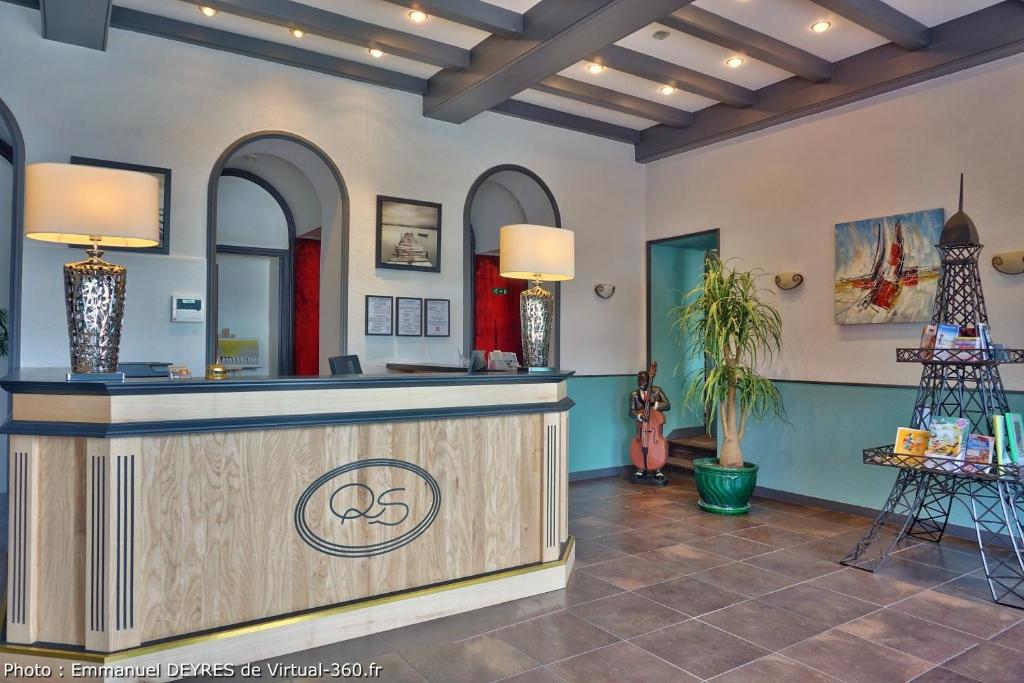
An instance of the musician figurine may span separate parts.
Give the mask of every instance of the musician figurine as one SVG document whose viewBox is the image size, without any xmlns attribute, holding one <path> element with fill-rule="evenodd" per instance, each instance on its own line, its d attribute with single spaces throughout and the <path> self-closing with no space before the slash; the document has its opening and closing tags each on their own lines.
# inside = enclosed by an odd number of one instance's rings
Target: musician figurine
<svg viewBox="0 0 1024 683">
<path fill-rule="evenodd" d="M 630 452 L 631 460 L 636 468 L 631 480 L 635 483 L 662 485 L 667 484 L 667 479 L 662 470 L 666 462 L 668 453 L 668 445 L 662 432 L 665 421 L 664 412 L 670 410 L 670 403 L 662 388 L 653 383 L 657 370 L 657 363 L 653 362 L 648 370 L 639 372 L 637 376 L 638 387 L 630 394 L 630 412 L 637 424 L 637 434 L 632 440 Z"/>
</svg>

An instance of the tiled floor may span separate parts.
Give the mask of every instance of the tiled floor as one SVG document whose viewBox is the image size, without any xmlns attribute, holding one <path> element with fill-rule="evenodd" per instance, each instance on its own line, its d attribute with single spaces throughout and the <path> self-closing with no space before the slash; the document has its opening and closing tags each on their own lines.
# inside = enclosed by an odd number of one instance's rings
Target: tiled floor
<svg viewBox="0 0 1024 683">
<path fill-rule="evenodd" d="M 664 681 L 771 682 L 926 683 L 1021 683 L 1024 679 L 1024 611 L 993 605 L 978 574 L 979 560 L 968 543 L 950 538 L 941 545 L 907 544 L 878 575 L 840 567 L 836 562 L 855 543 L 868 519 L 759 498 L 748 517 L 721 517 L 700 512 L 691 480 L 681 475 L 665 489 L 638 488 L 613 478 L 572 484 L 570 495 L 570 530 L 577 538 L 577 566 L 568 589 L 301 653 L 280 660 L 303 665 L 318 662 L 375 662 L 384 668 L 380 680 L 443 683 L 506 681 L 510 683 Z"/>
</svg>

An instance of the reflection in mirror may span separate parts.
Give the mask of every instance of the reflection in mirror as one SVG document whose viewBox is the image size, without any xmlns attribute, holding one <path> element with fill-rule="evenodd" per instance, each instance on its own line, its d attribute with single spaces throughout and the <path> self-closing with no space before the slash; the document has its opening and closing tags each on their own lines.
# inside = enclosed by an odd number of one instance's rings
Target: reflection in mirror
<svg viewBox="0 0 1024 683">
<path fill-rule="evenodd" d="M 469 198 L 467 216 L 471 233 L 466 249 L 473 249 L 466 297 L 472 300 L 471 323 L 468 327 L 470 348 L 487 351 L 498 350 L 515 353 L 522 363 L 522 347 L 519 306 L 519 295 L 528 285 L 527 281 L 501 277 L 499 269 L 499 235 L 501 226 L 525 223 L 561 227 L 558 210 L 550 191 L 536 175 L 526 169 L 512 166 L 500 166 L 487 172 L 476 182 Z M 559 329 L 557 319 L 559 288 L 557 284 L 549 283 L 546 287 L 555 294 L 556 312 L 555 330 Z M 558 332 L 552 338 L 552 364 L 558 363 Z"/>
<path fill-rule="evenodd" d="M 216 245 L 216 305 L 209 310 L 217 337 L 217 358 L 236 375 L 328 375 L 327 358 L 341 350 L 340 325 L 334 312 L 340 309 L 340 273 L 329 250 L 341 248 L 343 197 L 331 169 L 314 152 L 296 142 L 284 139 L 260 139 L 244 144 L 229 157 L 217 184 Z"/>
</svg>

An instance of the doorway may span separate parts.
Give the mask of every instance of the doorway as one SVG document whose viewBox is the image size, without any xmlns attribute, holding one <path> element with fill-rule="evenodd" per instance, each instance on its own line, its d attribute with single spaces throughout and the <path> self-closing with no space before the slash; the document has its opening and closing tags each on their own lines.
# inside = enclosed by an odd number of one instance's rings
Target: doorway
<svg viewBox="0 0 1024 683">
<path fill-rule="evenodd" d="M 245 137 L 223 154 L 211 179 L 207 334 L 208 360 L 218 359 L 235 374 L 268 376 L 289 375 L 312 376 L 330 373 L 328 358 L 346 353 L 347 314 L 348 197 L 340 173 L 324 152 L 305 140 L 286 133 L 270 132 Z"/>
<path fill-rule="evenodd" d="M 716 449 L 713 423 L 709 431 L 705 412 L 701 408 L 683 406 L 682 398 L 704 367 L 703 359 L 692 357 L 685 345 L 685 341 L 674 324 L 672 310 L 685 302 L 687 293 L 703 281 L 707 256 L 719 250 L 719 231 L 715 229 L 691 234 L 649 241 L 646 245 L 647 281 L 646 293 L 647 325 L 647 360 L 658 362 L 657 383 L 663 387 L 673 407 L 666 415 L 665 434 L 670 443 L 670 463 L 686 467 L 694 457 L 714 456 Z"/>
<path fill-rule="evenodd" d="M 465 333 L 463 353 L 473 350 L 514 352 L 522 363 L 522 346 L 519 307 L 519 295 L 528 285 L 527 281 L 505 278 L 500 275 L 499 233 L 502 226 L 522 223 L 561 227 L 561 218 L 553 194 L 541 178 L 528 169 L 513 165 L 501 165 L 488 170 L 475 181 L 467 197 L 464 213 L 464 267 Z M 552 364 L 557 366 L 559 354 L 559 321 L 560 287 L 558 283 L 544 285 L 555 295 L 555 322 L 551 354 Z"/>
</svg>

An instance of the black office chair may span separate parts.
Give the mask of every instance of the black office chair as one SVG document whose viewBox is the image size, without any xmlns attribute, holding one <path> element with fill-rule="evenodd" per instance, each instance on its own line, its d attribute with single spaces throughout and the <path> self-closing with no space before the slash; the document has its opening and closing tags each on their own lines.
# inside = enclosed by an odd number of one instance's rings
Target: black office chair
<svg viewBox="0 0 1024 683">
<path fill-rule="evenodd" d="M 345 375 L 355 375 L 362 374 L 361 364 L 358 355 L 348 355 L 329 358 L 329 363 L 332 376 Z"/>
</svg>

